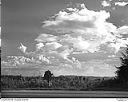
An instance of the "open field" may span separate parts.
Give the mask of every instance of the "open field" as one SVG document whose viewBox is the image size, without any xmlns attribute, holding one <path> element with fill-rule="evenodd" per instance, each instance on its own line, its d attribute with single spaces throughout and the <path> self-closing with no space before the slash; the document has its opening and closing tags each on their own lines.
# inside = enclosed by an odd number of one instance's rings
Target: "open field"
<svg viewBox="0 0 128 102">
<path fill-rule="evenodd" d="M 9 98 L 14 97 L 19 98 L 17 97 L 25 98 L 30 97 L 28 98 L 37 97 L 39 98 L 44 97 L 64 97 L 62 98 L 67 97 L 71 97 L 75 98 L 80 97 L 93 98 L 94 96 L 94 98 L 98 97 L 96 98 L 101 97 L 105 98 L 109 97 L 107 98 L 112 97 L 124 97 L 124 98 L 128 97 L 128 92 L 124 91 L 70 91 L 54 90 L 5 90 L 3 91 L 2 92 L 2 97 L 7 97 Z"/>
<path fill-rule="evenodd" d="M 91 90 L 95 88 L 101 84 L 102 82 L 112 79 L 111 77 L 93 77 L 77 76 L 65 76 L 53 77 L 50 82 L 51 84 L 49 87 L 48 84 L 46 80 L 45 81 L 43 77 L 32 77 L 16 76 L 1 76 L 2 90 L 9 90 L 7 89 L 15 90 L 20 89 L 22 90 L 31 89 L 29 90 L 34 89 L 55 89 L 53 90 L 59 89 L 70 90 L 68 89 L 77 90 Z M 101 86 L 103 87 L 109 84 L 110 83 L 106 82 Z M 109 86 L 111 86 L 110 84 Z"/>
<path fill-rule="evenodd" d="M 101 97 L 105 98 L 110 97 L 128 97 L 128 89 L 127 85 L 124 85 L 124 86 L 116 82 L 113 78 L 105 77 L 92 77 L 74 76 L 65 76 L 53 77 L 51 81 L 51 85 L 49 87 L 48 84 L 43 78 L 44 77 L 32 77 L 14 76 L 2 76 L 2 81 L 1 79 L 2 85 L 2 97 L 9 97 L 7 98 L 15 97 L 19 98 L 18 97 L 24 98 L 31 97 L 29 98 L 37 97 L 41 98 L 42 97 L 74 97 L 72 98 L 81 97 L 91 98 L 94 97 Z"/>
</svg>

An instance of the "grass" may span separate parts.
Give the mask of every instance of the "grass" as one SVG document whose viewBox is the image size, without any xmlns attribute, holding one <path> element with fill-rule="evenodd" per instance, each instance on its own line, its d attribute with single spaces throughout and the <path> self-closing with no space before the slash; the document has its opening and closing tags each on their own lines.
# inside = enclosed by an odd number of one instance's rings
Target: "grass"
<svg viewBox="0 0 128 102">
<path fill-rule="evenodd" d="M 86 91 L 96 90 L 113 91 L 117 90 L 118 91 L 125 90 L 123 91 L 128 91 L 128 85 L 122 85 L 117 82 L 113 77 L 95 77 L 89 76 L 91 77 L 79 76 L 65 76 L 53 77 L 50 82 L 51 83 L 50 87 L 45 79 L 44 81 L 44 78 L 39 76 L 33 77 L 18 76 L 6 75 L 2 75 L 1 78 L 1 89 L 4 90 L 71 90 Z"/>
</svg>

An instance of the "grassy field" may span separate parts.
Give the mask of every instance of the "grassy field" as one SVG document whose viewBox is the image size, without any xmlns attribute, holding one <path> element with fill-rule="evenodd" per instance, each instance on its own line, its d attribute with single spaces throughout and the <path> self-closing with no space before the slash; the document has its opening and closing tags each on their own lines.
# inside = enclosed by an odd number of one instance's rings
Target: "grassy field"
<svg viewBox="0 0 128 102">
<path fill-rule="evenodd" d="M 34 77 L 14 76 L 10 75 L 2 75 L 1 78 L 1 89 L 4 90 L 64 90 L 87 91 L 92 91 L 90 90 L 96 91 L 100 90 L 113 91 L 128 91 L 128 86 L 119 84 L 115 79 L 116 78 L 110 77 L 97 77 L 87 76 L 89 77 L 81 76 L 66 76 L 52 77 L 51 81 L 49 86 L 47 82 L 43 77 L 38 76 Z"/>
</svg>

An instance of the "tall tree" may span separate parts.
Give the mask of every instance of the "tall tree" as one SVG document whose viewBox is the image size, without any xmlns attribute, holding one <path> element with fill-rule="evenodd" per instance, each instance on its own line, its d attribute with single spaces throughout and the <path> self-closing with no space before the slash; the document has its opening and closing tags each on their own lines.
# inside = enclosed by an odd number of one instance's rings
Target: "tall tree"
<svg viewBox="0 0 128 102">
<path fill-rule="evenodd" d="M 122 57 L 120 58 L 121 60 L 121 66 L 119 67 L 117 67 L 117 72 L 116 70 L 117 78 L 120 82 L 124 84 L 128 83 L 128 46 L 127 46 L 126 50 L 123 54 L 122 52 Z"/>
<path fill-rule="evenodd" d="M 50 86 L 50 82 L 53 74 L 52 75 L 51 71 L 47 70 L 49 71 L 45 71 L 44 78 L 46 80 L 47 80 L 49 86 Z"/>
</svg>

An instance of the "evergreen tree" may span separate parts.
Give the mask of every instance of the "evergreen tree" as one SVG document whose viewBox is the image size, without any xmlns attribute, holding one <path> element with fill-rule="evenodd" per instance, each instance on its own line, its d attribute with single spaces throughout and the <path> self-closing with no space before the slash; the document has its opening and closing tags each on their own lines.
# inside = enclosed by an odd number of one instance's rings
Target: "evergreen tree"
<svg viewBox="0 0 128 102">
<path fill-rule="evenodd" d="M 117 78 L 120 82 L 124 84 L 128 83 L 128 46 L 127 46 L 126 50 L 123 54 L 122 52 L 122 57 L 120 58 L 121 60 L 121 66 L 119 67 L 117 67 L 117 72 L 116 70 Z"/>
</svg>

